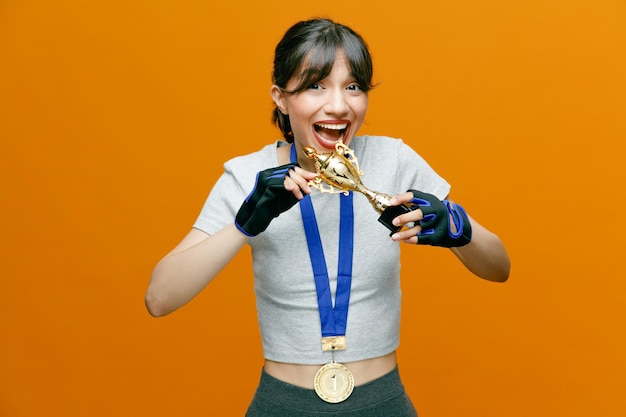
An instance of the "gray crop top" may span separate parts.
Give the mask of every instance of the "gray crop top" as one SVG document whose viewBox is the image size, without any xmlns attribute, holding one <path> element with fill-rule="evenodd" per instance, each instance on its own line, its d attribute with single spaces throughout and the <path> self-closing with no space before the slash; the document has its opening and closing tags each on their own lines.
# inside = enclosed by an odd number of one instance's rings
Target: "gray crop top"
<svg viewBox="0 0 626 417">
<path fill-rule="evenodd" d="M 330 353 L 321 351 L 321 331 L 315 287 L 299 205 L 297 205 L 273 220 L 265 232 L 248 240 L 252 250 L 257 311 L 265 358 L 281 362 L 304 364 L 320 364 L 330 362 Z M 355 192 L 354 201 L 355 227 L 353 273 L 347 328 L 347 350 L 335 352 L 334 357 L 338 362 L 350 362 L 382 356 L 395 350 L 399 344 L 400 304 L 401 299 L 400 280 L 399 244 L 389 239 L 389 231 L 377 221 L 378 214 L 363 195 Z M 363 173 L 361 180 L 368 189 L 394 195 L 412 188 L 433 194 L 443 200 L 449 192 L 450 186 L 414 151 L 400 140 L 378 136 L 362 136 L 354 138 L 351 144 Z M 232 159 L 224 164 L 225 171 L 213 187 L 194 227 L 212 235 L 232 222 L 242 202 L 254 186 L 257 172 L 278 165 L 276 147 L 289 145 L 282 141 L 277 141 L 254 153 Z M 339 195 L 322 194 L 313 189 L 312 199 L 320 232 L 333 295 L 336 284 L 338 255 Z"/>
</svg>

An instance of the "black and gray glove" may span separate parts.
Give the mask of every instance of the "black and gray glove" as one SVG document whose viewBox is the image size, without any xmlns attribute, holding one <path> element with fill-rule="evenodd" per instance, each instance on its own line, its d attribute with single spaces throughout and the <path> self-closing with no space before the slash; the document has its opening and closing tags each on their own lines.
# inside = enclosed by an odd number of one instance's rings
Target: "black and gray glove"
<svg viewBox="0 0 626 417">
<path fill-rule="evenodd" d="M 257 175 L 256 183 L 250 194 L 246 197 L 235 218 L 235 224 L 238 229 L 248 236 L 255 236 L 262 232 L 268 227 L 272 220 L 295 205 L 299 200 L 293 193 L 284 187 L 284 181 L 290 170 L 297 166 L 296 162 L 261 171 Z"/>
<path fill-rule="evenodd" d="M 441 201 L 436 196 L 415 190 L 407 190 L 413 194 L 414 198 L 410 201 L 412 209 L 421 209 L 425 217 L 418 222 L 422 229 L 417 235 L 419 244 L 446 247 L 458 247 L 466 245 L 471 241 L 472 233 L 470 221 L 463 207 L 457 204 L 445 200 Z M 454 230 L 451 228 L 454 223 Z"/>
</svg>

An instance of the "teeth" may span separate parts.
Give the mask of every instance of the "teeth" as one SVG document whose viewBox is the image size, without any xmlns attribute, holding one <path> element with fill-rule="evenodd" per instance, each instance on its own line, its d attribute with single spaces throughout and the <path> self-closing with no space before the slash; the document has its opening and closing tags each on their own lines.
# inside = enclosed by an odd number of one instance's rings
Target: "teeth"
<svg viewBox="0 0 626 417">
<path fill-rule="evenodd" d="M 318 126 L 325 129 L 340 130 L 346 129 L 348 124 L 347 123 L 337 124 L 320 123 L 316 123 L 316 126 Z"/>
</svg>

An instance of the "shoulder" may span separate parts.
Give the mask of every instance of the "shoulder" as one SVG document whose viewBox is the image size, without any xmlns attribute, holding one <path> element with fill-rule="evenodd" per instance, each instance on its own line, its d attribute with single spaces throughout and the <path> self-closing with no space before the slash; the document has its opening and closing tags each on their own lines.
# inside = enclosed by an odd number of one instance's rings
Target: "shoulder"
<svg viewBox="0 0 626 417">
<path fill-rule="evenodd" d="M 355 136 L 350 146 L 355 149 L 366 149 L 370 150 L 380 148 L 395 148 L 399 147 L 406 146 L 402 140 L 402 139 L 385 136 L 373 135 L 364 135 L 360 136 Z"/>
<path fill-rule="evenodd" d="M 258 172 L 277 165 L 277 154 L 276 150 L 278 146 L 283 146 L 286 142 L 280 141 L 276 141 L 266 145 L 254 152 L 232 158 L 223 163 L 223 170 L 222 174 L 213 188 L 212 192 L 218 190 L 225 189 L 227 193 L 233 190 L 239 189 L 243 192 L 248 192 L 250 188 L 254 186 Z"/>
<path fill-rule="evenodd" d="M 381 152 L 386 153 L 396 153 L 405 151 L 411 149 L 401 138 L 395 138 L 386 136 L 374 135 L 365 135 L 354 137 L 350 147 L 354 149 L 356 152 L 371 153 L 377 153 Z"/>
<path fill-rule="evenodd" d="M 448 194 L 450 186 L 429 164 L 423 157 L 401 139 L 382 136 L 366 136 L 355 137 L 351 145 L 359 162 L 359 166 L 367 176 L 367 184 L 374 184 L 391 193 L 399 193 L 411 188 L 419 189 L 436 195 L 442 199 Z"/>
<path fill-rule="evenodd" d="M 375 155 L 378 160 L 386 158 L 392 158 L 395 160 L 407 158 L 412 159 L 416 157 L 420 158 L 416 151 L 414 150 L 401 139 L 386 136 L 370 135 L 356 136 L 350 146 L 354 150 L 356 155 L 368 158 Z"/>
</svg>

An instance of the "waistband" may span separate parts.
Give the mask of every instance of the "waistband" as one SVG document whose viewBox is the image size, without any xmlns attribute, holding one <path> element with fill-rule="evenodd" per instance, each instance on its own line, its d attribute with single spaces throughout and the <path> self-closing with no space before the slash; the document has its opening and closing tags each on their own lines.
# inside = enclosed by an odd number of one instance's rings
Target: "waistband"
<svg viewBox="0 0 626 417">
<path fill-rule="evenodd" d="M 330 410 L 337 412 L 342 411 L 349 411 L 369 407 L 388 400 L 404 393 L 405 391 L 399 375 L 398 366 L 394 370 L 374 380 L 361 385 L 355 386 L 353 392 L 350 397 L 341 403 L 331 404 L 326 403 Z M 294 407 L 305 410 L 320 410 L 320 406 L 323 401 L 319 398 L 314 390 L 293 385 L 278 379 L 268 374 L 263 370 L 256 394 L 289 407 Z"/>
</svg>

